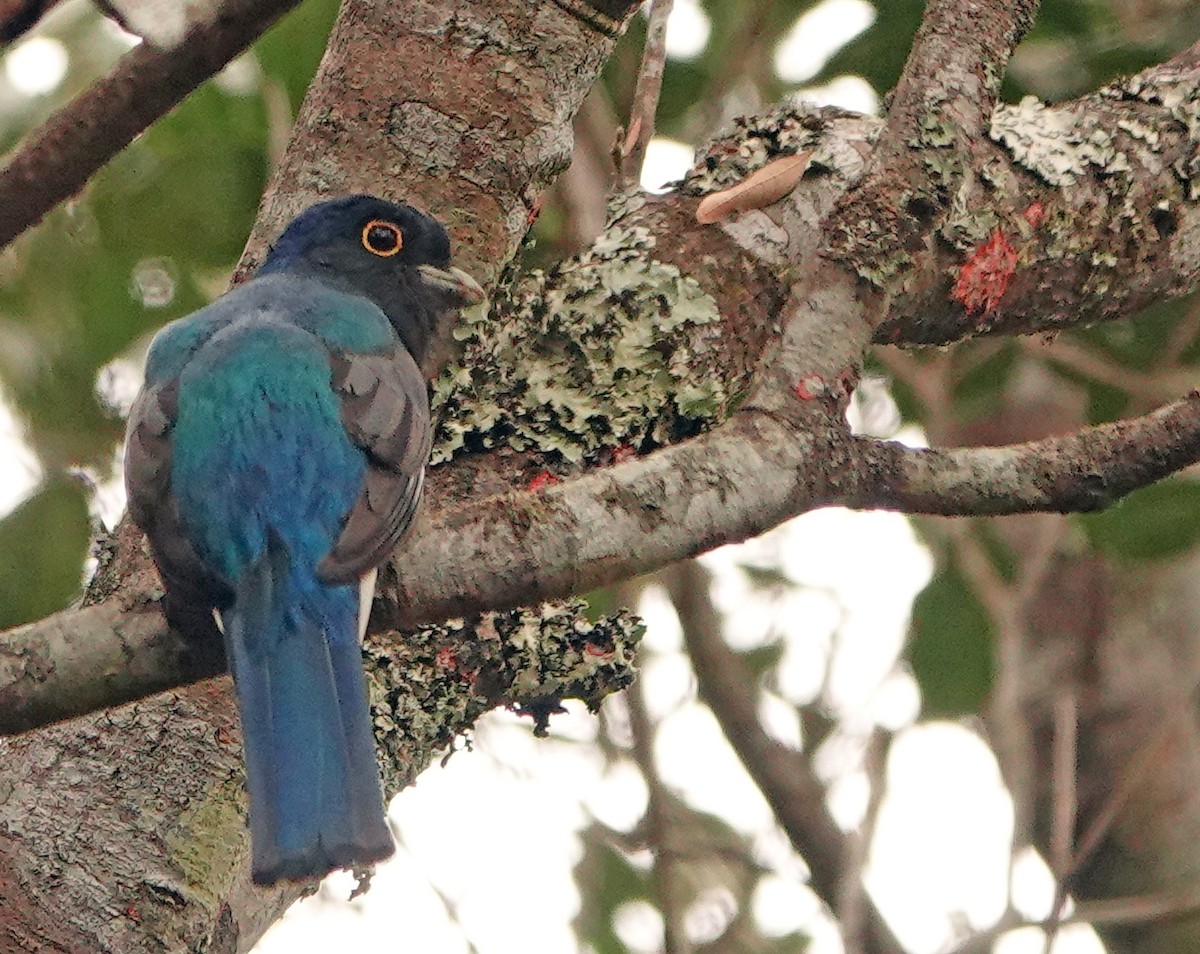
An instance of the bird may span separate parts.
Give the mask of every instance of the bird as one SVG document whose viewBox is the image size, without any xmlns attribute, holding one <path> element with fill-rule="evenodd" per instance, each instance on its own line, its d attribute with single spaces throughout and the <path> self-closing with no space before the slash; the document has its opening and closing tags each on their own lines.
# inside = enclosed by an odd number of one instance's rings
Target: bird
<svg viewBox="0 0 1200 954">
<path fill-rule="evenodd" d="M 319 877 L 336 868 L 374 864 L 394 851 L 385 816 L 361 651 L 377 570 L 409 528 L 420 499 L 432 441 L 426 381 L 421 369 L 444 321 L 485 295 L 468 273 L 451 265 L 449 237 L 439 221 L 413 207 L 361 194 L 314 203 L 286 225 L 251 279 L 156 334 L 147 353 L 145 379 L 128 419 L 124 462 L 129 514 L 145 533 L 165 589 L 165 608 L 172 625 L 211 613 L 222 633 L 243 729 L 252 879 L 260 885 Z"/>
</svg>

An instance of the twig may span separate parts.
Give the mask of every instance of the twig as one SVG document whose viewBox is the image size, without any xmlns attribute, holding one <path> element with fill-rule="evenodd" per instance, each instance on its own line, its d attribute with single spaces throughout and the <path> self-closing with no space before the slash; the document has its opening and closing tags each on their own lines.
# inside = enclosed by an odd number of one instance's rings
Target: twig
<svg viewBox="0 0 1200 954">
<path fill-rule="evenodd" d="M 1195 374 L 1183 368 L 1165 369 L 1152 373 L 1145 373 L 1111 360 L 1103 355 L 1076 342 L 1060 338 L 1047 345 L 1034 338 L 1021 338 L 1020 347 L 1029 355 L 1040 360 L 1060 364 L 1085 377 L 1117 388 L 1153 404 L 1168 399 L 1195 383 Z"/>
<path fill-rule="evenodd" d="M 718 615 L 708 595 L 709 574 L 697 563 L 689 560 L 666 569 L 661 576 L 676 608 L 702 697 L 710 707 L 728 741 L 765 798 L 796 851 L 803 857 L 810 871 L 810 887 L 833 911 L 842 892 L 844 837 L 827 812 L 824 789 L 813 770 L 808 757 L 776 742 L 763 729 L 758 718 L 755 680 L 722 639 Z M 873 905 L 869 910 L 861 950 L 870 954 L 899 954 L 903 950 Z"/>
<path fill-rule="evenodd" d="M 1012 587 L 1001 576 L 979 538 L 975 526 L 955 523 L 948 528 L 958 562 L 974 593 L 992 620 L 996 634 L 996 673 L 989 706 L 991 714 L 992 736 L 1006 783 L 1012 795 L 1014 810 L 1013 847 L 1026 842 L 1029 838 L 1033 784 L 1035 779 L 1033 740 L 1030 727 L 1021 704 L 1022 690 L 1026 676 L 1024 661 L 1026 637 L 1021 618 L 1021 606 Z"/>
<path fill-rule="evenodd" d="M 1157 731 L 1125 766 L 1101 807 L 1081 834 L 1067 875 L 1073 875 L 1080 870 L 1100 844 L 1133 795 L 1143 783 L 1147 773 L 1159 759 L 1172 740 L 1177 727 L 1169 720 L 1160 724 Z"/>
<path fill-rule="evenodd" d="M 868 779 L 869 797 L 863 819 L 856 831 L 847 832 L 845 855 L 838 896 L 837 919 L 841 932 L 845 954 L 866 954 L 874 949 L 871 933 L 872 908 L 863 877 L 869 860 L 871 846 L 883 796 L 888 739 L 882 729 L 873 727 L 867 739 L 863 757 L 863 767 Z"/>
<path fill-rule="evenodd" d="M 633 754 L 647 785 L 648 799 L 644 825 L 645 837 L 653 853 L 652 883 L 663 921 L 663 949 L 666 954 L 690 954 L 692 949 L 682 925 L 683 912 L 678 891 L 673 878 L 672 822 L 667 806 L 669 797 L 659 776 L 653 753 L 655 727 L 647 711 L 644 685 L 636 685 L 627 696 L 633 740 Z M 623 595 L 618 601 L 629 606 L 628 599 Z M 625 586 L 624 591 L 628 593 L 636 588 Z"/>
<path fill-rule="evenodd" d="M 637 184 L 649 142 L 654 134 L 656 114 L 666 62 L 665 44 L 668 19 L 673 5 L 673 0 L 652 0 L 645 43 L 632 103 L 629 124 L 619 151 L 618 186 L 626 191 Z"/>
<path fill-rule="evenodd" d="M 0 46 L 10 43 L 35 26 L 46 12 L 61 0 L 0 0 Z"/>
<path fill-rule="evenodd" d="M 62 201 L 79 191 L 93 174 L 151 124 L 167 113 L 203 81 L 214 74 L 254 41 L 298 0 L 228 0 L 212 20 L 195 26 L 178 46 L 161 50 L 144 43 L 124 55 L 113 71 L 59 110 L 25 140 L 0 173 L 0 248 L 6 245 Z"/>
<path fill-rule="evenodd" d="M 1055 889 L 1052 907 L 1045 931 L 1043 954 L 1050 954 L 1059 930 L 1068 893 L 1067 889 L 1069 874 L 1073 867 L 1072 856 L 1078 805 L 1076 782 L 1078 733 L 1078 716 L 1076 698 L 1069 689 L 1058 694 L 1054 702 L 1054 730 L 1052 760 L 1053 797 L 1051 827 L 1051 866 L 1055 874 Z"/>
<path fill-rule="evenodd" d="M 1056 923 L 1061 927 L 1077 924 L 1085 924 L 1097 927 L 1115 927 L 1172 921 L 1193 918 L 1200 910 L 1200 887 L 1185 890 L 1091 901 L 1077 901 L 1071 913 L 1058 919 Z M 947 954 L 975 954 L 979 952 L 991 952 L 996 940 L 1011 931 L 1032 927 L 1048 932 L 1055 922 L 1051 920 L 1031 920 L 1010 912 L 993 926 L 972 936 Z"/>
</svg>

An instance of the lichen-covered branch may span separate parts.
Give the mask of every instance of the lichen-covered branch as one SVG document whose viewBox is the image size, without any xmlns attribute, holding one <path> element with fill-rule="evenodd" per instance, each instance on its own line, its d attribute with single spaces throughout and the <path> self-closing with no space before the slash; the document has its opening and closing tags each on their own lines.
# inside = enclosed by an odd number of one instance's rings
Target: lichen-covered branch
<svg viewBox="0 0 1200 954">
<path fill-rule="evenodd" d="M 984 138 L 989 117 L 998 100 L 1001 79 L 1013 48 L 1032 24 L 1039 0 L 1006 0 L 966 7 L 957 0 L 931 0 L 891 100 L 879 142 L 862 182 L 835 209 L 827 222 L 823 251 L 853 274 L 861 274 L 861 265 L 892 262 L 897 280 L 920 272 L 921 260 L 932 243 L 934 229 L 952 212 L 953 198 L 971 172 L 972 148 Z M 902 281 L 879 282 L 871 299 L 870 324 L 875 327 L 890 313 L 892 298 Z M 941 175 L 932 176 L 927 164 L 937 161 Z M 931 127 L 938 129 L 936 140 L 928 134 Z"/>
<path fill-rule="evenodd" d="M 37 950 L 90 951 L 204 950 L 229 953 L 246 950 L 303 888 L 289 884 L 268 890 L 251 887 L 240 740 L 230 682 L 225 677 L 0 742 L 4 795 L 0 802 L 0 902 L 6 914 L 0 926 L 0 951 L 27 950 L 23 938 L 39 938 Z M 505 703 L 531 715 L 539 728 L 563 698 L 580 698 L 594 708 L 605 694 L 623 688 L 632 678 L 632 655 L 641 626 L 624 612 L 592 624 L 582 623 L 577 606 L 537 613 L 502 613 L 425 629 L 369 647 L 365 654 L 386 794 L 395 794 L 486 710 Z"/>
<path fill-rule="evenodd" d="M 1085 428 L 1067 435 L 1020 444 L 997 447 L 938 449 L 912 449 L 893 442 L 858 442 L 865 453 L 857 472 L 867 474 L 860 496 L 850 493 L 846 502 L 852 506 L 879 507 L 917 514 L 954 515 L 994 515 L 1033 512 L 1087 512 L 1105 508 L 1130 492 L 1200 461 L 1200 392 L 1196 391 L 1145 416 Z"/>
<path fill-rule="evenodd" d="M 376 625 L 404 628 L 449 616 L 565 596 L 651 570 L 727 542 L 744 540 L 814 507 L 835 503 L 946 515 L 1089 511 L 1106 506 L 1132 490 L 1200 461 L 1200 394 L 1194 393 L 1143 418 L 1096 426 L 1071 435 L 1007 447 L 924 450 L 852 436 L 819 408 L 790 420 L 763 412 L 744 411 L 708 435 L 554 486 L 464 500 L 423 513 L 396 566 L 380 580 L 381 604 Z M 132 612 L 107 603 L 80 611 L 71 611 L 5 634 L 4 732 L 18 731 L 52 716 L 59 717 L 211 675 L 214 664 L 167 631 L 156 606 L 147 604 Z M 73 654 L 48 655 L 47 640 L 76 621 L 92 633 L 87 643 L 73 643 Z M 122 665 L 123 658 L 140 659 L 142 645 L 153 664 Z M 98 689 L 97 671 L 111 674 Z"/>
<path fill-rule="evenodd" d="M 0 249 L 61 202 L 81 189 L 92 175 L 150 125 L 167 113 L 194 89 L 245 49 L 298 0 L 227 0 L 210 20 L 196 24 L 179 45 L 161 49 L 145 43 L 128 52 L 112 71 L 50 117 L 43 126 L 26 137 L 0 173 Z"/>
<path fill-rule="evenodd" d="M 409 624 L 494 605 L 512 605 L 661 565 L 717 543 L 742 538 L 809 506 L 837 501 L 941 512 L 1070 509 L 1095 505 L 1170 470 L 1155 456 L 1141 473 L 1130 458 L 1122 480 L 1066 500 L 1073 457 L 1057 453 L 1063 484 L 996 489 L 997 468 L 977 465 L 1025 459 L 995 450 L 968 457 L 900 454 L 886 444 L 862 457 L 834 428 L 802 435 L 782 418 L 743 418 L 711 437 L 536 494 L 505 497 L 547 468 L 562 475 L 639 453 L 717 422 L 750 383 L 786 291 L 787 264 L 815 255 L 821 215 L 859 176 L 879 123 L 866 118 L 787 109 L 742 127 L 716 144 L 683 191 L 670 198 L 630 202 L 586 255 L 513 290 L 510 303 L 469 325 L 463 367 L 439 384 L 443 456 L 460 455 L 452 466 L 434 471 L 430 501 L 455 502 L 443 515 L 429 514 L 405 550 L 399 583 L 386 574 L 378 618 L 389 625 Z M 85 617 L 91 637 L 75 658 L 44 664 L 46 633 L 74 619 L 60 616 L 8 637 L 5 696 L 9 732 L 100 701 L 81 687 L 106 672 L 106 698 L 114 702 L 209 675 L 164 628 L 153 601 L 156 584 L 134 533 L 118 534 L 119 572 L 103 574 L 95 596 L 102 605 Z M 698 227 L 690 216 L 696 192 L 723 187 L 780 153 L 810 148 L 822 173 L 770 210 L 746 213 L 716 227 Z M 1158 255 L 1180 267 L 1138 268 L 1123 286 L 1126 306 L 1165 289 L 1195 284 L 1200 261 L 1186 241 L 1200 242 L 1196 203 L 1177 209 L 1183 229 L 1161 237 Z M 1159 106 L 1104 97 L 1115 108 L 1133 108 L 1164 148 L 1178 124 L 1169 114 L 1194 98 L 1197 65 L 1185 55 L 1139 79 L 1163 101 Z M 797 349 L 801 359 L 835 365 L 855 358 L 839 329 L 855 320 L 856 303 L 811 295 L 803 307 L 826 318 L 797 323 L 809 338 Z M 1039 316 L 1104 300 L 1087 280 L 1059 294 Z M 793 382 L 817 395 L 841 398 L 835 369 Z M 1052 287 L 1071 269 L 1050 260 L 1033 268 L 1028 301 L 1033 308 L 1033 284 Z M 594 532 L 609 519 L 604 494 L 631 502 L 613 535 Z M 110 659 L 158 659 L 134 679 L 116 675 Z M 1068 203 L 1079 189 L 1104 189 L 1104 178 L 1086 175 L 1061 188 Z M 774 441 L 774 465 L 760 471 L 745 451 Z M 589 343 L 579 364 L 563 364 L 572 333 Z M 876 476 L 854 484 L 847 460 L 868 460 Z M 1108 241 L 1107 225 L 1098 223 L 1080 241 Z M 33 698 L 70 700 L 34 714 Z M 470 204 L 492 202 L 471 179 Z M 1011 173 L 1038 196 L 1051 187 Z M 490 219 L 495 243 L 507 248 L 503 225 Z M 963 495 L 968 483 L 990 476 L 980 493 Z M 490 534 L 506 545 L 482 549 L 476 542 Z M 125 608 L 144 614 L 136 626 L 125 624 Z M 663 526 L 650 534 L 639 507 Z M 723 262 L 719 269 L 695 269 L 702 260 Z M 1178 184 L 1178 174 L 1166 165 L 1160 175 Z M 441 174 L 462 184 L 462 176 L 447 166 Z M 105 579 L 122 598 L 106 600 Z M 937 295 L 922 300 L 936 316 Z M 701 506 L 683 495 L 696 486 Z M 994 165 L 998 144 L 983 147 Z M 823 484 L 812 470 L 838 476 Z M 509 210 L 522 207 L 514 189 Z M 692 519 L 673 523 L 675 510 Z M 494 449 L 485 457 L 461 452 Z M 619 389 L 611 375 L 622 366 Z M 762 441 L 747 438 L 761 427 Z"/>
</svg>

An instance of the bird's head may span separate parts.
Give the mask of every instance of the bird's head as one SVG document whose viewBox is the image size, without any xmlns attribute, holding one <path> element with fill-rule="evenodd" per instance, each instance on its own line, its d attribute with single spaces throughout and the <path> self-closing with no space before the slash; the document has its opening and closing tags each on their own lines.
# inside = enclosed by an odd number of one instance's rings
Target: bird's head
<svg viewBox="0 0 1200 954">
<path fill-rule="evenodd" d="M 443 313 L 484 300 L 484 291 L 467 273 L 451 265 L 449 239 L 440 222 L 410 206 L 393 203 L 368 195 L 355 195 L 314 204 L 292 220 L 272 246 L 257 274 L 288 272 L 315 277 L 339 289 L 371 299 L 385 312 L 402 340 L 420 364 Z"/>
</svg>

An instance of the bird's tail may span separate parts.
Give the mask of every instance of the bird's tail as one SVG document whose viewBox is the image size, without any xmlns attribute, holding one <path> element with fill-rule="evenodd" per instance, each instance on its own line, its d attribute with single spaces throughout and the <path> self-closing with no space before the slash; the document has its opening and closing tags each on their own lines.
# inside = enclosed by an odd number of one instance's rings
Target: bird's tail
<svg viewBox="0 0 1200 954">
<path fill-rule="evenodd" d="M 350 586 L 327 587 L 292 563 L 282 542 L 273 538 L 262 558 L 239 581 L 233 606 L 224 615 L 225 638 L 242 716 L 255 882 L 266 885 L 281 880 L 322 876 L 333 868 L 375 862 L 393 853 L 393 844 L 385 819 L 357 631 L 358 595 Z"/>
</svg>

